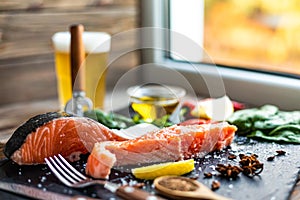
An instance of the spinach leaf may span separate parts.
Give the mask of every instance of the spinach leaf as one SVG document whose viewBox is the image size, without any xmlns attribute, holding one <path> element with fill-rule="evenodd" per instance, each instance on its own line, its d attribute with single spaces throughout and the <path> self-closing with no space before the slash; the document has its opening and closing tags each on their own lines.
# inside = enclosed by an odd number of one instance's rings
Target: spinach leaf
<svg viewBox="0 0 300 200">
<path fill-rule="evenodd" d="M 111 129 L 122 129 L 126 128 L 135 124 L 132 119 L 118 114 L 110 113 L 106 113 L 103 111 L 99 109 L 94 109 L 96 110 L 86 111 L 84 114 L 85 117 L 88 117 L 95 120 Z"/>
<path fill-rule="evenodd" d="M 245 109 L 240 111 L 236 111 L 228 120 L 228 122 L 237 126 L 238 128 L 237 134 L 244 135 L 248 137 L 252 137 L 259 138 L 271 141 L 280 142 L 300 143 L 300 111 L 280 111 L 276 106 L 272 105 L 265 105 L 259 108 Z"/>
</svg>

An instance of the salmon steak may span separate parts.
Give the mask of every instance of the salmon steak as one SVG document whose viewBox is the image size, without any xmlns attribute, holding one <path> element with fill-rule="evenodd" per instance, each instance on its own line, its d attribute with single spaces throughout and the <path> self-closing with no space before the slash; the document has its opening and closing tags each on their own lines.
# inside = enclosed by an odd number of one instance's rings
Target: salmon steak
<svg viewBox="0 0 300 200">
<path fill-rule="evenodd" d="M 4 147 L 4 154 L 15 162 L 21 165 L 39 164 L 44 163 L 44 158 L 60 154 L 72 162 L 80 159 L 80 155 L 90 153 L 96 142 L 107 141 L 122 141 L 126 139 L 116 135 L 113 131 L 101 124 L 89 118 L 82 117 L 78 117 L 62 112 L 51 112 L 35 116 L 30 119 L 18 128 L 17 128 Z"/>
<path fill-rule="evenodd" d="M 111 141 L 97 142 L 88 158 L 85 173 L 95 178 L 108 178 L 111 170 L 114 167 L 130 165 L 148 164 L 153 163 L 184 160 L 195 157 L 202 157 L 208 153 L 216 150 L 220 150 L 232 143 L 237 127 L 226 122 L 219 122 L 219 123 L 195 125 L 187 125 L 185 126 L 175 125 L 152 132 L 138 138 L 125 141 Z"/>
</svg>

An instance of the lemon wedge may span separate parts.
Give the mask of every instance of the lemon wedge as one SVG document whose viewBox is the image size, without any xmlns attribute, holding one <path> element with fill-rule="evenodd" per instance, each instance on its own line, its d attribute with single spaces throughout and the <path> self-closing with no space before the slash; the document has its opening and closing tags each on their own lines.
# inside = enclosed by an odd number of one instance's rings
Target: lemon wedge
<svg viewBox="0 0 300 200">
<path fill-rule="evenodd" d="M 194 169 L 194 162 L 195 161 L 192 159 L 187 160 L 174 162 L 170 162 L 152 165 L 143 167 L 135 168 L 131 170 L 133 174 L 136 178 L 143 179 L 152 180 L 158 177 L 166 175 L 175 175 L 179 176 L 190 172 Z"/>
<path fill-rule="evenodd" d="M 225 95 L 225 96 L 218 98 L 206 99 L 199 102 L 191 112 L 191 116 L 209 119 L 216 121 L 223 121 L 225 120 L 232 115 L 234 111 L 234 107 L 232 102 L 229 97 Z"/>
</svg>

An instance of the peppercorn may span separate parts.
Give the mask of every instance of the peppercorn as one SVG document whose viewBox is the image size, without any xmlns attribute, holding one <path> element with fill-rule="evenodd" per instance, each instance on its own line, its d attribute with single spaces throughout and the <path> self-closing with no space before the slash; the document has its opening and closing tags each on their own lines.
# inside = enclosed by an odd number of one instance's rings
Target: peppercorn
<svg viewBox="0 0 300 200">
<path fill-rule="evenodd" d="M 212 177 L 212 173 L 208 172 L 209 173 L 204 173 L 204 177 L 207 178 L 211 178 Z"/>
<path fill-rule="evenodd" d="M 220 184 L 221 185 L 219 181 L 215 180 L 212 182 L 211 189 L 214 191 L 220 188 Z"/>
<path fill-rule="evenodd" d="M 269 156 L 267 159 L 267 161 L 273 161 L 275 158 L 275 156 Z"/>
<path fill-rule="evenodd" d="M 286 152 L 282 150 L 278 150 L 276 152 L 278 157 L 279 156 L 287 154 L 286 153 Z"/>
<path fill-rule="evenodd" d="M 233 154 L 229 154 L 228 157 L 229 160 L 233 160 L 236 159 L 237 156 Z"/>
</svg>

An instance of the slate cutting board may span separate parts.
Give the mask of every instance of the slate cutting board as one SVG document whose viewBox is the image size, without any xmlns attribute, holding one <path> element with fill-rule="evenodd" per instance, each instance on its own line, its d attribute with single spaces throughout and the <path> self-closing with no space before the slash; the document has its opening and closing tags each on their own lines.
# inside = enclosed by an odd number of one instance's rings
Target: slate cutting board
<svg viewBox="0 0 300 200">
<path fill-rule="evenodd" d="M 195 170 L 186 176 L 198 177 L 199 181 L 210 187 L 213 180 L 218 180 L 221 184 L 220 188 L 215 192 L 232 199 L 255 200 L 263 200 L 267 199 L 274 200 L 288 200 L 291 192 L 296 182 L 298 176 L 300 164 L 300 145 L 285 144 L 267 143 L 260 142 L 239 137 L 237 137 L 234 143 L 228 148 L 222 151 L 209 154 L 203 158 L 195 158 Z M 98 197 L 104 199 L 108 199 L 112 198 L 119 199 L 109 192 L 104 189 L 100 186 L 87 188 L 87 189 L 76 190 L 68 188 L 61 184 L 50 172 L 47 166 L 43 165 L 31 166 L 19 166 L 9 160 L 5 159 L 0 162 L 0 178 L 4 180 L 21 183 L 42 189 L 61 193 L 69 195 L 74 195 L 78 194 L 93 197 Z M 254 153 L 258 155 L 258 160 L 264 163 L 264 170 L 260 175 L 250 178 L 242 174 L 235 180 L 223 178 L 219 176 L 215 169 L 216 164 L 220 163 L 227 164 L 238 164 L 239 158 L 232 160 L 227 159 L 230 152 L 237 155 L 241 153 L 248 154 Z M 112 172 L 110 180 L 117 183 L 131 183 L 142 182 L 145 184 L 144 189 L 150 191 L 154 191 L 152 185 L 152 181 L 135 180 L 132 174 L 119 169 Z M 6 199 L 28 199 L 23 197 L 2 191 L 0 191 L 0 196 Z M 82 157 L 82 160 L 72 164 L 79 170 L 84 171 L 84 166 L 86 157 Z M 267 161 L 268 156 L 277 155 L 276 150 L 282 150 L 286 151 L 286 155 L 280 156 L 275 156 L 274 161 Z M 204 178 L 204 172 L 211 172 L 216 175 L 211 178 Z"/>
</svg>

